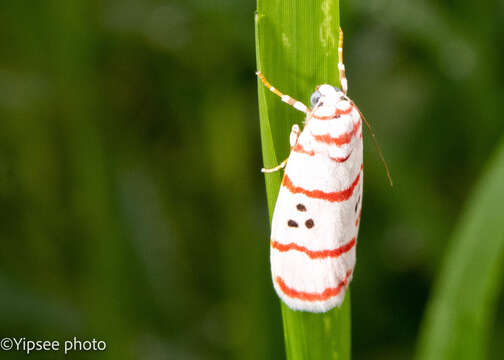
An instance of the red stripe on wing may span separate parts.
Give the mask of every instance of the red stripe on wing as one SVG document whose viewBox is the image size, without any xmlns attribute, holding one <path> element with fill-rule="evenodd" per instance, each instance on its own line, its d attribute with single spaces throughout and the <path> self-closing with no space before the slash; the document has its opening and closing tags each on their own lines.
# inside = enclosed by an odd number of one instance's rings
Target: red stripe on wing
<svg viewBox="0 0 504 360">
<path fill-rule="evenodd" d="M 315 151 L 313 150 L 307 151 L 299 142 L 292 147 L 292 151 L 298 153 L 305 154 L 310 156 L 314 156 L 315 155 Z M 338 162 L 345 162 L 351 155 L 352 151 L 350 151 L 350 152 L 347 156 L 343 157 L 328 157 L 332 160 Z"/>
<path fill-rule="evenodd" d="M 355 226 L 358 226 L 361 218 L 362 208 L 359 212 L 358 216 L 355 223 Z"/>
<path fill-rule="evenodd" d="M 335 157 L 330 157 L 331 160 L 342 163 L 343 162 L 344 162 L 351 156 L 352 152 L 351 150 L 350 153 L 345 157 L 333 158 Z"/>
<path fill-rule="evenodd" d="M 341 292 L 342 288 L 348 284 L 348 280 L 352 273 L 352 270 L 349 270 L 346 274 L 345 279 L 339 283 L 336 287 L 328 288 L 319 293 L 315 293 L 300 291 L 290 287 L 286 285 L 283 279 L 279 276 L 276 277 L 276 281 L 283 293 L 289 297 L 302 300 L 311 302 L 316 301 L 323 301 L 336 296 Z"/>
<path fill-rule="evenodd" d="M 305 154 L 310 156 L 314 156 L 315 154 L 314 150 L 308 151 L 299 143 L 296 143 L 292 149 L 292 151 L 299 153 Z"/>
<path fill-rule="evenodd" d="M 303 246 L 301 246 L 295 243 L 283 244 L 271 239 L 271 247 L 281 252 L 286 252 L 292 250 L 302 252 L 308 255 L 312 259 L 335 258 L 340 256 L 345 253 L 349 251 L 355 246 L 356 242 L 356 238 L 354 238 L 345 244 L 337 248 L 330 250 L 310 250 Z"/>
<path fill-rule="evenodd" d="M 350 106 L 350 107 L 344 110 L 338 109 L 331 115 L 327 116 L 317 116 L 313 114 L 311 117 L 318 120 L 331 120 L 337 118 L 342 115 L 347 115 L 351 113 L 353 109 L 353 105 Z"/>
<path fill-rule="evenodd" d="M 288 175 L 284 173 L 284 177 L 282 182 L 282 186 L 286 187 L 290 192 L 295 194 L 300 193 L 305 195 L 311 198 L 326 200 L 330 202 L 341 202 L 349 199 L 352 195 L 355 188 L 359 181 L 360 177 L 360 172 L 359 172 L 350 187 L 341 191 L 331 192 L 325 192 L 321 190 L 308 190 L 298 186 L 294 185 Z"/>
<path fill-rule="evenodd" d="M 359 117 L 359 121 L 353 125 L 353 129 L 350 131 L 342 134 L 336 137 L 332 137 L 328 134 L 320 135 L 312 135 L 316 141 L 324 143 L 330 145 L 335 145 L 339 146 L 344 145 L 350 143 L 353 137 L 358 131 L 361 125 L 361 121 Z"/>
</svg>

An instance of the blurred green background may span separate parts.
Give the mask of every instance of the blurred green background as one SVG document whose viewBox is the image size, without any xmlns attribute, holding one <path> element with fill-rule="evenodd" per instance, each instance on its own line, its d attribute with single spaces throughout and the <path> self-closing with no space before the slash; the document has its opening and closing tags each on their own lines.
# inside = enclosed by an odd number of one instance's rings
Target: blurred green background
<svg viewBox="0 0 504 360">
<path fill-rule="evenodd" d="M 259 137 L 255 67 L 253 0 L 199 0 L 0 1 L 0 336 L 36 339 L 105 339 L 108 347 L 104 353 L 72 353 L 71 359 L 282 359 L 284 354 L 279 302 L 271 285 L 269 269 L 269 230 Z M 412 357 L 425 306 L 456 220 L 504 130 L 500 108 L 504 96 L 503 2 L 450 1 L 354 0 L 340 3 L 350 95 L 373 125 L 396 182 L 391 190 L 370 138 L 365 136 L 366 183 L 356 272 L 352 286 L 352 344 L 354 359 L 408 359 Z M 501 299 L 490 348 L 494 359 L 503 351 L 504 312 Z M 1 352 L 1 359 L 27 358 L 22 352 Z M 35 358 L 52 359 L 62 354 L 36 353 Z"/>
</svg>

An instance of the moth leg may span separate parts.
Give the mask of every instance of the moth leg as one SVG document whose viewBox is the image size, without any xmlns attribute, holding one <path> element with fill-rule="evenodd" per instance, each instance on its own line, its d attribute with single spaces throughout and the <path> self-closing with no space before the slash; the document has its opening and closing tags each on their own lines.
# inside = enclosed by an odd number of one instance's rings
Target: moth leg
<svg viewBox="0 0 504 360">
<path fill-rule="evenodd" d="M 276 95 L 280 97 L 282 101 L 292 106 L 296 109 L 306 114 L 308 113 L 308 107 L 299 101 L 295 99 L 294 99 L 288 95 L 282 93 L 271 85 L 260 71 L 257 71 L 256 74 L 266 87 L 272 92 Z"/>
<path fill-rule="evenodd" d="M 295 124 L 292 127 L 290 135 L 290 144 L 291 148 L 296 145 L 297 141 L 299 137 L 300 131 L 299 125 Z M 261 172 L 266 173 L 271 173 L 279 170 L 285 167 L 288 159 L 285 159 L 281 164 L 275 167 L 270 169 L 266 169 L 266 168 L 261 169 Z"/>
<path fill-rule="evenodd" d="M 295 146 L 299 137 L 300 131 L 300 130 L 299 126 L 296 124 L 295 123 L 292 127 L 289 139 L 290 141 L 290 145 L 291 147 Z"/>
<path fill-rule="evenodd" d="M 343 33 L 341 27 L 339 30 L 339 35 L 338 56 L 338 64 L 339 76 L 341 87 L 341 89 L 346 96 L 348 89 L 348 83 L 345 74 L 345 67 L 343 63 Z"/>
<path fill-rule="evenodd" d="M 262 173 L 272 173 L 278 171 L 282 169 L 286 166 L 288 158 L 281 162 L 278 166 L 269 169 L 263 168 L 261 170 Z"/>
</svg>

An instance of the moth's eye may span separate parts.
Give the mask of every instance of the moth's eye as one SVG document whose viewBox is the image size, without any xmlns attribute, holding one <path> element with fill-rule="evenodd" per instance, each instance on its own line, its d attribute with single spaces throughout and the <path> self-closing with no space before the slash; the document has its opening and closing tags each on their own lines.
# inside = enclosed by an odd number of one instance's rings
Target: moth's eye
<svg viewBox="0 0 504 360">
<path fill-rule="evenodd" d="M 311 105 L 314 106 L 317 104 L 320 99 L 321 95 L 319 91 L 315 91 L 312 95 L 310 99 Z"/>
<path fill-rule="evenodd" d="M 337 92 L 341 92 L 341 89 L 337 87 L 334 87 L 335 91 Z"/>
</svg>

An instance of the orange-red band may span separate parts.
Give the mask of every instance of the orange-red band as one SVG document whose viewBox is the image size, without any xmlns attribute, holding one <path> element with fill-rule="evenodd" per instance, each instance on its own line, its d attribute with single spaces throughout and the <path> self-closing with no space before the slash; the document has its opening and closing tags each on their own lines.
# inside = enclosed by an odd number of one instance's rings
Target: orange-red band
<svg viewBox="0 0 504 360">
<path fill-rule="evenodd" d="M 359 181 L 360 177 L 360 172 L 359 172 L 350 187 L 344 190 L 335 192 L 325 192 L 321 190 L 308 190 L 298 186 L 294 185 L 287 174 L 285 174 L 282 182 L 282 186 L 286 187 L 290 192 L 295 194 L 300 193 L 312 198 L 330 201 L 331 202 L 341 202 L 349 199 L 352 195 L 355 188 Z"/>
<path fill-rule="evenodd" d="M 331 120 L 336 118 L 342 115 L 347 115 L 351 113 L 353 109 L 353 105 L 352 104 L 349 108 L 344 110 L 338 109 L 331 115 L 327 116 L 317 116 L 313 114 L 312 117 L 313 118 L 319 120 Z"/>
<path fill-rule="evenodd" d="M 314 150 L 308 151 L 305 149 L 304 148 L 300 143 L 296 143 L 292 149 L 292 151 L 299 153 L 305 154 L 310 156 L 314 156 L 315 155 L 315 151 Z"/>
<path fill-rule="evenodd" d="M 356 242 L 356 237 L 349 241 L 345 244 L 337 248 L 330 250 L 310 250 L 303 246 L 301 246 L 295 243 L 283 244 L 271 239 L 271 247 L 281 252 L 286 252 L 292 250 L 302 252 L 309 256 L 312 259 L 336 258 L 349 251 L 355 246 Z"/>
<path fill-rule="evenodd" d="M 337 137 L 332 137 L 328 134 L 320 135 L 313 135 L 314 139 L 317 141 L 330 145 L 335 145 L 339 146 L 344 145 L 350 143 L 353 137 L 357 132 L 361 126 L 361 122 L 359 118 L 359 121 L 353 125 L 353 129 L 352 130 L 341 135 Z"/>
<path fill-rule="evenodd" d="M 331 288 L 327 288 L 323 291 L 319 293 L 314 293 L 299 291 L 293 288 L 288 287 L 280 276 L 276 276 L 276 281 L 283 293 L 289 297 L 302 300 L 311 302 L 316 301 L 323 301 L 336 296 L 340 293 L 342 288 L 348 284 L 348 280 L 352 273 L 352 270 L 349 270 L 346 274 L 345 279 L 339 283 L 336 287 Z"/>
<path fill-rule="evenodd" d="M 305 154 L 309 156 L 314 156 L 316 151 L 312 150 L 308 151 L 299 143 L 298 143 L 292 147 L 292 151 L 298 153 Z M 347 156 L 343 157 L 328 157 L 332 160 L 338 162 L 345 162 L 351 155 L 352 151 L 350 151 L 350 152 Z"/>
<path fill-rule="evenodd" d="M 342 163 L 343 162 L 347 161 L 350 156 L 351 156 L 352 152 L 351 150 L 350 152 L 347 156 L 343 157 L 337 157 L 339 158 L 331 157 L 330 158 L 331 160 Z"/>
</svg>

